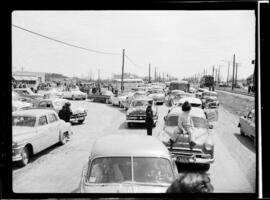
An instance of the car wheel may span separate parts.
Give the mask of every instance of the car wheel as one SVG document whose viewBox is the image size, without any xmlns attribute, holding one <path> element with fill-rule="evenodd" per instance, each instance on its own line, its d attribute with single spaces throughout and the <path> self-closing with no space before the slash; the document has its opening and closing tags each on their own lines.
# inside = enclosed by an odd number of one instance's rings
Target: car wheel
<svg viewBox="0 0 270 200">
<path fill-rule="evenodd" d="M 24 148 L 21 153 L 22 159 L 19 164 L 21 166 L 26 166 L 27 165 L 29 161 L 29 157 L 30 153 L 28 147 L 24 147 Z"/>
<path fill-rule="evenodd" d="M 68 139 L 68 132 L 67 132 L 63 133 L 63 134 L 60 140 L 60 144 L 62 144 L 63 145 L 67 143 Z"/>
<path fill-rule="evenodd" d="M 109 104 L 109 99 L 106 99 L 105 102 L 107 104 Z"/>
<path fill-rule="evenodd" d="M 73 94 L 72 96 L 72 100 L 76 100 L 75 96 Z"/>
<path fill-rule="evenodd" d="M 81 120 L 78 120 L 78 123 L 81 124 L 83 123 L 85 119 Z"/>
<path fill-rule="evenodd" d="M 210 168 L 210 164 L 202 164 L 202 169 L 206 171 L 208 171 Z"/>
</svg>

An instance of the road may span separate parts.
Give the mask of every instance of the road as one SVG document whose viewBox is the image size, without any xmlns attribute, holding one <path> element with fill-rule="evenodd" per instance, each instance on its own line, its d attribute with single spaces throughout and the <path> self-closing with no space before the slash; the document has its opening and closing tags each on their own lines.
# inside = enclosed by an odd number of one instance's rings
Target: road
<svg viewBox="0 0 270 200">
<path fill-rule="evenodd" d="M 82 168 L 86 163 L 90 154 L 92 145 L 95 139 L 103 135 L 114 134 L 121 132 L 128 134 L 146 134 L 146 129 L 142 126 L 127 128 L 125 121 L 125 112 L 123 109 L 106 104 L 93 102 L 87 100 L 83 101 L 72 101 L 72 104 L 83 107 L 88 108 L 88 117 L 82 125 L 76 125 L 72 126 L 74 134 L 69 142 L 62 146 L 57 144 L 38 154 L 33 157 L 28 165 L 22 168 L 18 167 L 15 163 L 13 166 L 13 191 L 19 193 L 68 193 L 75 192 L 78 187 L 81 175 Z M 250 193 L 255 192 L 256 152 L 252 142 L 248 138 L 244 138 L 239 134 L 238 121 L 238 116 L 231 113 L 226 110 L 221 106 L 219 112 L 219 121 L 214 124 L 215 161 L 211 166 L 208 172 L 214 187 L 214 192 L 245 193 Z M 154 137 L 161 131 L 164 122 L 163 117 L 167 112 L 168 108 L 164 105 L 158 106 L 159 116 L 158 124 L 153 130 Z"/>
</svg>

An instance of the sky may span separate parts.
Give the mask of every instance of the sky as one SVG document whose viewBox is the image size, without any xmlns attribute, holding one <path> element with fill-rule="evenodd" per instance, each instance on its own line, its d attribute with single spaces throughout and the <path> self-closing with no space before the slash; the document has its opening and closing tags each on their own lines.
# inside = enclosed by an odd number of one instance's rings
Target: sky
<svg viewBox="0 0 270 200">
<path fill-rule="evenodd" d="M 206 68 L 208 73 L 212 73 L 213 66 L 220 69 L 221 79 L 227 80 L 228 63 L 230 63 L 230 77 L 232 73 L 232 65 L 233 57 L 235 53 L 235 60 L 238 64 L 238 79 L 246 78 L 254 72 L 254 66 L 251 62 L 255 57 L 255 12 L 250 10 L 206 11 L 185 11 L 177 10 L 145 11 L 115 11 L 12 11 L 12 24 L 46 36 L 58 40 L 85 48 L 115 54 L 102 54 L 72 47 L 47 39 L 12 26 L 12 71 L 20 70 L 53 73 L 59 73 L 67 76 L 90 77 L 97 79 L 99 70 L 101 79 L 111 78 L 113 74 L 121 74 L 123 49 L 125 49 L 124 71 L 128 73 L 134 73 L 140 76 L 148 76 L 150 63 L 151 69 L 151 76 L 153 79 L 155 69 L 162 74 L 164 72 L 180 79 L 202 73 Z"/>
</svg>

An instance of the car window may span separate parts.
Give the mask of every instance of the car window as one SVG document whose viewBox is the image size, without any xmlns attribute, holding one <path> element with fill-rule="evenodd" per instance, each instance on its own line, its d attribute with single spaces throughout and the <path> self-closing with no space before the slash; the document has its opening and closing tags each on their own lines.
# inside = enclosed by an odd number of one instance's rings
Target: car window
<svg viewBox="0 0 270 200">
<path fill-rule="evenodd" d="M 136 182 L 149 183 L 155 183 L 160 184 L 164 183 L 171 184 L 174 179 L 174 177 L 171 164 L 170 164 L 169 160 L 163 158 L 139 157 L 134 157 L 133 159 L 134 173 L 134 181 Z"/>
<path fill-rule="evenodd" d="M 53 113 L 51 113 L 47 116 L 49 116 L 49 122 L 52 123 L 57 121 L 58 120 L 55 114 Z"/>
<path fill-rule="evenodd" d="M 198 117 L 191 117 L 191 118 L 193 122 L 194 127 L 199 128 L 207 128 L 207 122 L 204 118 Z"/>
<path fill-rule="evenodd" d="M 20 126 L 33 127 L 35 126 L 36 118 L 37 117 L 27 116 L 12 116 L 12 126 Z"/>
<path fill-rule="evenodd" d="M 147 101 L 133 101 L 132 104 L 133 107 L 144 106 L 148 104 Z"/>
<path fill-rule="evenodd" d="M 47 103 L 47 101 L 43 101 L 39 103 L 38 107 L 41 107 L 46 108 L 47 106 L 48 101 Z"/>
<path fill-rule="evenodd" d="M 41 116 L 39 119 L 38 125 L 41 126 L 47 125 L 48 124 L 47 117 L 45 116 Z"/>
<path fill-rule="evenodd" d="M 94 159 L 91 165 L 90 171 L 90 175 L 88 178 L 88 182 L 91 183 L 114 183 L 126 181 L 131 181 L 132 179 L 131 173 L 132 169 L 131 162 L 131 158 L 129 157 L 105 157 L 101 158 L 98 158 Z"/>
</svg>

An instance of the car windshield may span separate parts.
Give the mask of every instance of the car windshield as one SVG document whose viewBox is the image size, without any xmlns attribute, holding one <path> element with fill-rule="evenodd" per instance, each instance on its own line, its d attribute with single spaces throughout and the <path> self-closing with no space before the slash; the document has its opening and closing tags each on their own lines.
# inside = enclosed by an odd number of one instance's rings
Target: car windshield
<svg viewBox="0 0 270 200">
<path fill-rule="evenodd" d="M 154 94 L 162 94 L 164 92 L 161 90 L 152 90 L 151 93 Z"/>
<path fill-rule="evenodd" d="M 131 104 L 132 107 L 147 106 L 148 102 L 147 101 L 143 101 L 141 100 L 139 101 L 133 101 Z"/>
<path fill-rule="evenodd" d="M 97 158 L 93 160 L 88 178 L 88 183 L 117 183 L 128 182 L 145 183 L 152 184 L 157 183 L 155 184 L 161 183 L 170 184 L 173 180 L 173 174 L 171 166 L 169 160 L 163 158 L 141 157 L 133 157 L 133 163 L 131 157 L 106 157 L 102 158 Z M 133 178 L 132 175 L 132 170 L 133 172 Z"/>
<path fill-rule="evenodd" d="M 36 118 L 37 117 L 29 116 L 12 116 L 12 126 L 20 126 L 33 127 L 35 126 Z"/>
<path fill-rule="evenodd" d="M 205 119 L 198 117 L 194 117 L 190 118 L 192 119 L 194 127 L 197 128 L 207 128 L 207 123 Z M 169 126 L 177 126 L 178 124 L 178 117 L 180 117 L 176 115 L 172 115 L 171 117 L 170 115 L 166 121 L 166 125 Z"/>
</svg>

